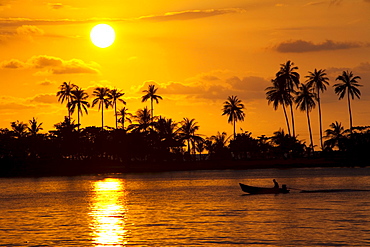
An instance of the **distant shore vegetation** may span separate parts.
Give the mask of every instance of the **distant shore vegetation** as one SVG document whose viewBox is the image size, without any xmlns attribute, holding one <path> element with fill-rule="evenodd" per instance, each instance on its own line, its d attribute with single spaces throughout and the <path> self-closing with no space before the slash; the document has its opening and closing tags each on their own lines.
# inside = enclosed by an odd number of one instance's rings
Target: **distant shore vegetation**
<svg viewBox="0 0 370 247">
<path fill-rule="evenodd" d="M 244 105 L 238 96 L 229 96 L 223 104 L 220 114 L 227 116 L 227 120 L 233 127 L 233 134 L 229 135 L 225 132 L 219 132 L 207 138 L 199 133 L 200 127 L 194 118 L 184 117 L 179 123 L 170 118 L 154 114 L 154 103 L 158 104 L 163 99 L 154 85 L 149 85 L 147 90 L 143 91 L 142 102 L 150 101 L 150 108 L 145 107 L 133 113 L 128 111 L 122 90 L 103 87 L 96 87 L 91 96 L 78 86 L 66 81 L 60 86 L 56 96 L 59 102 L 66 105 L 67 115 L 59 122 L 54 125 L 55 129 L 42 134 L 42 122 L 35 118 L 25 122 L 17 120 L 10 123 L 10 128 L 0 129 L 0 176 L 27 175 L 55 173 L 72 173 L 74 169 L 78 174 L 90 171 L 104 171 L 104 166 L 126 168 L 141 164 L 147 164 L 143 169 L 151 170 L 149 164 L 155 166 L 159 164 L 162 169 L 171 170 L 180 168 L 170 166 L 186 166 L 191 163 L 193 168 L 197 168 L 195 163 L 218 162 L 307 159 L 324 158 L 340 163 L 365 164 L 367 159 L 367 153 L 370 148 L 370 126 L 353 126 L 351 102 L 355 97 L 360 99 L 359 78 L 350 71 L 345 71 L 336 78 L 337 84 L 332 85 L 339 99 L 347 98 L 350 127 L 346 129 L 337 121 L 332 123 L 327 129 L 323 131 L 320 99 L 330 83 L 323 69 L 308 72 L 304 83 L 300 82 L 300 76 L 293 62 L 288 61 L 280 65 L 280 69 L 265 92 L 267 102 L 276 110 L 280 107 L 283 111 L 287 132 L 280 127 L 272 136 L 253 137 L 251 132 L 237 133 L 236 123 L 245 119 Z M 295 109 L 305 112 L 307 117 L 307 124 L 310 140 L 308 144 L 297 139 L 295 132 L 294 113 Z M 81 127 L 82 118 L 88 111 L 90 107 L 97 107 L 101 113 L 101 126 Z M 320 143 L 318 147 L 313 143 L 311 126 L 310 113 L 318 105 L 320 133 Z M 104 126 L 104 109 L 114 108 L 115 127 Z M 321 149 L 319 153 L 314 147 Z"/>
</svg>

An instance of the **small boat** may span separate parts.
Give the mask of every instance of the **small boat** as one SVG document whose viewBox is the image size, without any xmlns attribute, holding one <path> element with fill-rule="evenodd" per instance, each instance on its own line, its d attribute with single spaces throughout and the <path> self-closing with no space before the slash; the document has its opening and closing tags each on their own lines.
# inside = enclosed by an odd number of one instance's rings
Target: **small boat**
<svg viewBox="0 0 370 247">
<path fill-rule="evenodd" d="M 282 188 L 270 188 L 256 187 L 247 185 L 240 183 L 239 182 L 240 188 L 241 186 L 242 191 L 250 194 L 274 194 L 285 193 L 289 193 L 290 190 L 287 189 L 286 185 L 283 185 Z"/>
</svg>

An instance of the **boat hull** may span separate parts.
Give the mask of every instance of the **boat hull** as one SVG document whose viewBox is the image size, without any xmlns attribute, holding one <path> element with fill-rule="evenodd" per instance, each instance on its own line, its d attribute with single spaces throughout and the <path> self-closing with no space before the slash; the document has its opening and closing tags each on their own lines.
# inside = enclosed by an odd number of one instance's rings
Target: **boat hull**
<svg viewBox="0 0 370 247">
<path fill-rule="evenodd" d="M 243 192 L 251 194 L 272 194 L 289 193 L 289 190 L 280 188 L 266 188 L 250 186 L 240 183 L 239 184 Z"/>
</svg>

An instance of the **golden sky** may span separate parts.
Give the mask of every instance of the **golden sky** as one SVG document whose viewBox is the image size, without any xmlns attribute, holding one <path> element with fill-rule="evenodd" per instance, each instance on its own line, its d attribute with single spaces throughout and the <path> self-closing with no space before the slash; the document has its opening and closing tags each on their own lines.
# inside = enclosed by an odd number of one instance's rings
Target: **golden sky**
<svg viewBox="0 0 370 247">
<path fill-rule="evenodd" d="M 237 95 L 246 106 L 246 117 L 244 122 L 237 124 L 237 129 L 252 132 L 254 137 L 264 134 L 268 136 L 280 128 L 286 129 L 282 109 L 275 110 L 267 104 L 264 91 L 282 63 L 291 60 L 297 65 L 302 78 L 315 69 L 326 69 L 331 85 L 335 85 L 335 79 L 344 70 L 350 70 L 360 77 L 362 97 L 352 103 L 354 125 L 370 125 L 370 0 L 327 0 L 322 1 L 290 0 L 180 0 L 132 1 L 110 0 L 105 1 L 65 0 L 54 1 L 34 0 L 0 0 L 0 82 L 1 86 L 0 101 L 0 128 L 10 128 L 10 122 L 17 120 L 27 122 L 34 117 L 43 123 L 44 132 L 53 129 L 53 125 L 62 121 L 67 112 L 66 107 L 57 101 L 56 93 L 61 83 L 70 81 L 86 90 L 90 95 L 95 87 L 102 86 L 121 89 L 125 94 L 126 106 L 132 114 L 150 104 L 141 102 L 142 91 L 151 83 L 159 87 L 157 93 L 164 98 L 154 109 L 155 114 L 181 121 L 184 117 L 195 118 L 200 126 L 199 133 L 208 136 L 224 131 L 232 135 L 232 125 L 228 124 L 226 116 L 221 116 L 223 103 L 230 95 Z M 325 130 L 334 121 L 342 122 L 345 127 L 349 128 L 347 101 L 338 99 L 331 86 L 322 96 L 323 125 Z M 110 24 L 116 32 L 116 40 L 112 46 L 102 49 L 93 45 L 89 36 L 90 30 L 98 23 Z M 300 139 L 308 140 L 306 114 L 296 111 L 296 132 Z M 97 107 L 89 109 L 89 113 L 81 119 L 82 127 L 100 125 L 100 114 Z M 317 108 L 311 112 L 314 137 L 318 139 Z M 114 114 L 111 108 L 105 115 L 105 124 L 114 126 Z"/>
</svg>

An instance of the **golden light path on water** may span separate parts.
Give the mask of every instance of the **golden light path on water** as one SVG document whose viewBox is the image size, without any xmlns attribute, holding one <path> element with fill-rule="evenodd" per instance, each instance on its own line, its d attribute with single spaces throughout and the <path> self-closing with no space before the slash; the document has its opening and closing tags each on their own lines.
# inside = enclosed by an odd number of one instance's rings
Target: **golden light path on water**
<svg viewBox="0 0 370 247">
<path fill-rule="evenodd" d="M 111 247 L 124 246 L 127 244 L 127 231 L 125 228 L 125 219 L 127 210 L 125 197 L 126 197 L 125 185 L 122 180 L 113 178 L 107 178 L 103 180 L 93 182 L 93 193 L 90 216 L 92 217 L 91 227 L 93 231 L 93 238 L 94 246 L 113 246 Z"/>
</svg>

